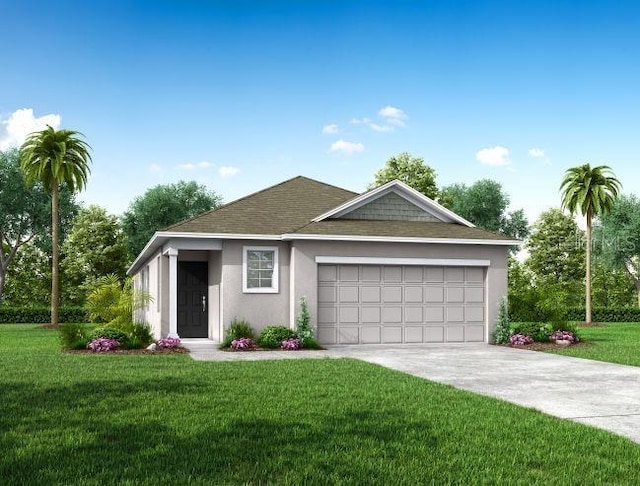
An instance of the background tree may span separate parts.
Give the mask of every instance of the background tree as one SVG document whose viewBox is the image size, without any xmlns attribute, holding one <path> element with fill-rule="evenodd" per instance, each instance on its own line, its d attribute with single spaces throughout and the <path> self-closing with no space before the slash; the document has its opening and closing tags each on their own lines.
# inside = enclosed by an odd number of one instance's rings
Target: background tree
<svg viewBox="0 0 640 486">
<path fill-rule="evenodd" d="M 601 256 L 603 261 L 611 270 L 624 269 L 636 289 L 638 302 L 640 306 L 640 200 L 636 197 L 623 195 L 614 202 L 609 212 L 602 215 L 600 224 L 594 230 L 595 242 L 595 249 Z"/>
<path fill-rule="evenodd" d="M 195 216 L 219 206 L 222 200 L 220 196 L 194 181 L 187 182 L 181 181 L 174 184 L 158 185 L 147 190 L 143 196 L 135 198 L 122 218 L 122 224 L 128 243 L 129 259 L 134 260 L 155 232 L 185 219 Z"/>
<path fill-rule="evenodd" d="M 525 238 L 528 233 L 528 222 L 522 210 L 507 212 L 510 200 L 508 195 L 504 192 L 500 183 L 487 179 L 482 179 L 469 186 L 462 184 L 455 184 L 442 188 L 440 195 L 441 202 L 449 209 L 463 217 L 477 226 L 490 231 L 500 232 L 512 237 L 520 239 Z"/>
<path fill-rule="evenodd" d="M 107 214 L 106 210 L 99 206 L 93 205 L 81 210 L 74 220 L 72 228 L 62 247 L 61 273 L 67 291 L 63 293 L 63 302 L 75 304 L 83 304 L 88 291 L 99 277 L 114 274 L 117 278 L 124 279 L 128 262 L 126 240 L 117 216 Z"/>
<path fill-rule="evenodd" d="M 90 170 L 89 165 L 90 161 L 89 146 L 78 137 L 79 133 L 72 130 L 56 130 L 49 126 L 47 129 L 30 134 L 20 150 L 20 157 L 21 167 L 29 184 L 38 181 L 42 183 L 45 191 L 51 195 L 52 286 L 51 299 L 51 324 L 55 327 L 59 326 L 58 317 L 60 300 L 59 283 L 59 231 L 60 227 L 59 210 L 60 189 L 63 185 L 73 192 L 82 190 L 86 184 Z"/>
<path fill-rule="evenodd" d="M 586 217 L 586 278 L 585 301 L 585 321 L 590 324 L 592 320 L 591 285 L 591 261 L 592 227 L 593 218 L 607 213 L 611 208 L 621 189 L 621 184 L 608 166 L 600 166 L 592 167 L 588 164 L 568 169 L 562 182 L 560 188 L 562 195 L 562 206 L 567 209 L 573 214 L 579 212 Z"/>
<path fill-rule="evenodd" d="M 19 154 L 16 148 L 5 152 L 0 152 L 0 305 L 4 299 L 4 290 L 8 280 L 17 278 L 21 271 L 12 271 L 11 267 L 19 258 L 24 245 L 30 242 L 36 244 L 45 254 L 45 258 L 51 251 L 51 241 L 48 235 L 51 227 L 51 200 L 43 190 L 42 184 L 27 185 L 23 174 L 20 168 Z M 68 230 L 69 222 L 78 210 L 73 193 L 64 189 L 60 194 L 61 233 L 63 237 Z M 31 271 L 25 267 L 26 272 Z M 40 306 L 44 303 L 39 301 Z"/>
<path fill-rule="evenodd" d="M 37 243 L 34 238 L 21 246 L 8 270 L 3 297 L 5 305 L 16 307 L 36 307 L 45 306 L 49 303 L 51 286 L 51 271 L 49 255 L 45 253 Z"/>
<path fill-rule="evenodd" d="M 389 158 L 386 162 L 384 167 L 375 173 L 374 178 L 374 183 L 367 188 L 372 189 L 396 179 L 401 181 L 430 198 L 434 200 L 438 197 L 438 191 L 436 183 L 436 174 L 433 168 L 425 164 L 424 159 L 405 152 Z"/>
</svg>

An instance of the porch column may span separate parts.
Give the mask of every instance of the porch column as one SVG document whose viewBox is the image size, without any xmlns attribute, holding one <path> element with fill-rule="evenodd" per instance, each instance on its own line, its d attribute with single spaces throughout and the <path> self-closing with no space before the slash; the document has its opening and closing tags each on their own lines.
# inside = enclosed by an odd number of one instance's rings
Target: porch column
<svg viewBox="0 0 640 486">
<path fill-rule="evenodd" d="M 178 338 L 177 321 L 177 303 L 178 257 L 179 251 L 174 248 L 168 248 L 166 252 L 169 258 L 169 332 L 168 337 L 174 338 Z"/>
</svg>

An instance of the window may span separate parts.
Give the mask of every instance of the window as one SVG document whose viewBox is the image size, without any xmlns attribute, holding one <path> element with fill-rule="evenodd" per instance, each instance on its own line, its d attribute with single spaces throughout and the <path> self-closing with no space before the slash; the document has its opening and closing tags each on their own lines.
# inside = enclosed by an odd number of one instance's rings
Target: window
<svg viewBox="0 0 640 486">
<path fill-rule="evenodd" d="M 243 247 L 243 292 L 248 293 L 278 293 L 278 247 Z"/>
</svg>

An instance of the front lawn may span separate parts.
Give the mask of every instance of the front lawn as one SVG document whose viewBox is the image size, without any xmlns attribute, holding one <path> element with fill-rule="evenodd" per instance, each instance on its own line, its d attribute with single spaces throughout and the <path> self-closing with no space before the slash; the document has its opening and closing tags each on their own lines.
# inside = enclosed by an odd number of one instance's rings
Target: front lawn
<svg viewBox="0 0 640 486">
<path fill-rule="evenodd" d="M 175 484 L 254 483 L 303 484 L 352 483 L 375 484 L 476 483 L 635 484 L 640 460 L 640 446 L 624 438 L 599 430 L 362 362 L 351 360 L 293 360 L 246 362 L 195 362 L 185 355 L 108 355 L 60 354 L 56 332 L 26 325 L 1 325 L 0 330 L 0 451 L 0 476 L 3 484 Z"/>
<path fill-rule="evenodd" d="M 640 366 L 640 323 L 610 323 L 602 327 L 586 327 L 578 329 L 585 345 L 549 350 L 548 352 L 596 360 L 635 366 Z"/>
</svg>

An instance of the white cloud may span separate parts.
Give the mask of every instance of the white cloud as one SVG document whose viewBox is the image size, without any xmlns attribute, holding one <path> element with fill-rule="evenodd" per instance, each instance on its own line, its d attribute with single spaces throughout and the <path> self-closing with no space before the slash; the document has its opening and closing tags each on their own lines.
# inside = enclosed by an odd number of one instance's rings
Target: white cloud
<svg viewBox="0 0 640 486">
<path fill-rule="evenodd" d="M 203 169 L 207 169 L 215 166 L 211 163 L 207 161 L 202 161 L 202 162 L 195 164 L 197 163 L 186 163 L 180 164 L 179 163 L 178 168 L 185 170 Z"/>
<path fill-rule="evenodd" d="M 44 130 L 48 124 L 57 130 L 60 126 L 61 118 L 59 114 L 50 114 L 39 117 L 35 117 L 32 108 L 23 108 L 15 111 L 5 120 L 0 119 L 0 150 L 6 150 L 11 147 L 20 146 L 31 132 Z"/>
<path fill-rule="evenodd" d="M 339 128 L 337 124 L 331 124 L 324 126 L 322 129 L 322 133 L 325 134 L 336 134 L 339 132 Z"/>
<path fill-rule="evenodd" d="M 373 130 L 377 132 L 387 132 L 394 131 L 394 126 L 390 125 L 381 125 L 374 123 L 369 123 L 368 126 Z"/>
<path fill-rule="evenodd" d="M 218 171 L 219 175 L 223 178 L 228 178 L 232 177 L 236 175 L 240 172 L 240 169 L 236 167 L 230 166 L 223 166 L 218 169 Z"/>
<path fill-rule="evenodd" d="M 504 166 L 510 164 L 509 156 L 510 152 L 508 148 L 500 146 L 495 146 L 488 148 L 484 148 L 478 151 L 476 155 L 477 160 L 484 164 L 495 166 Z"/>
<path fill-rule="evenodd" d="M 399 126 L 405 126 L 407 116 L 405 112 L 399 108 L 388 105 L 381 109 L 378 113 L 381 117 L 383 117 L 388 124 Z"/>
<path fill-rule="evenodd" d="M 371 119 L 366 117 L 360 118 L 355 118 L 355 117 L 350 119 L 349 123 L 352 124 L 356 125 L 361 124 L 367 124 L 371 123 Z"/>
<path fill-rule="evenodd" d="M 544 158 L 545 156 L 545 152 L 543 149 L 539 148 L 531 148 L 528 150 L 528 154 L 530 157 L 537 158 Z"/>
<path fill-rule="evenodd" d="M 361 143 L 356 143 L 350 142 L 340 139 L 332 144 L 328 152 L 343 152 L 349 154 L 360 152 L 364 151 L 364 145 Z"/>
<path fill-rule="evenodd" d="M 149 172 L 156 174 L 160 174 L 164 173 L 164 169 L 159 164 L 153 163 L 148 166 Z"/>
</svg>

